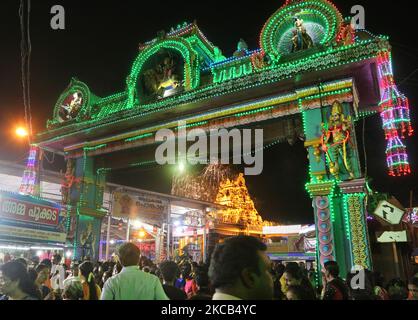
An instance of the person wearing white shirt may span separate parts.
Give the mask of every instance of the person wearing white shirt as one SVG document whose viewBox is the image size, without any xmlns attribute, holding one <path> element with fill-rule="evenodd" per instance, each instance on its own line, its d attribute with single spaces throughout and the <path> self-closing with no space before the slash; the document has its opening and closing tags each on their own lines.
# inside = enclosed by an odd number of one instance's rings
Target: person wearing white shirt
<svg viewBox="0 0 418 320">
<path fill-rule="evenodd" d="M 71 270 L 72 274 L 64 280 L 63 284 L 64 288 L 67 288 L 70 284 L 70 283 L 75 281 L 81 283 L 81 279 L 79 275 L 79 266 L 78 262 L 75 261 L 71 263 Z"/>
<path fill-rule="evenodd" d="M 118 249 L 118 254 L 120 262 L 123 267 L 120 273 L 117 274 L 108 279 L 104 285 L 101 296 L 101 300 L 169 300 L 164 291 L 159 278 L 149 273 L 145 273 L 139 269 L 140 251 L 138 247 L 131 243 L 125 243 Z"/>
<path fill-rule="evenodd" d="M 239 236 L 226 239 L 223 243 L 217 245 L 213 253 L 209 269 L 209 276 L 212 286 L 216 290 L 212 300 L 272 300 L 274 292 L 273 281 L 271 270 L 271 263 L 266 253 L 267 246 L 257 238 L 246 236 Z"/>
<path fill-rule="evenodd" d="M 61 290 L 61 292 L 64 288 L 65 272 L 64 267 L 60 264 L 62 259 L 60 255 L 56 253 L 53 257 L 52 261 L 51 276 L 51 288 L 55 291 Z"/>
</svg>

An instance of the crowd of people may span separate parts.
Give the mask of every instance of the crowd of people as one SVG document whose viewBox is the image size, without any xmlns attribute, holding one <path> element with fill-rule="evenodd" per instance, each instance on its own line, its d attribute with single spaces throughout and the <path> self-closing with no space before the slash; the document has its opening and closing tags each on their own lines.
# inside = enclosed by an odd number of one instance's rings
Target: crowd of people
<svg viewBox="0 0 418 320">
<path fill-rule="evenodd" d="M 56 253 L 51 260 L 45 259 L 34 265 L 22 258 L 11 260 L 0 266 L 0 300 L 418 300 L 418 272 L 407 284 L 400 279 L 394 279 L 386 283 L 379 273 L 363 270 L 364 277 L 357 277 L 358 273 L 354 272 L 347 275 L 343 279 L 337 263 L 333 261 L 326 262 L 322 270 L 322 281 L 318 281 L 317 273 L 313 270 L 307 270 L 303 263 L 272 263 L 266 253 L 266 245 L 258 239 L 246 236 L 230 237 L 216 246 L 209 263 L 198 263 L 188 260 L 176 261 L 165 261 L 157 265 L 145 257 L 141 256 L 139 248 L 131 243 L 125 243 L 118 250 L 116 260 L 101 262 L 94 262 L 87 258 L 83 261 L 73 261 L 68 269 L 61 263 L 62 257 Z"/>
</svg>

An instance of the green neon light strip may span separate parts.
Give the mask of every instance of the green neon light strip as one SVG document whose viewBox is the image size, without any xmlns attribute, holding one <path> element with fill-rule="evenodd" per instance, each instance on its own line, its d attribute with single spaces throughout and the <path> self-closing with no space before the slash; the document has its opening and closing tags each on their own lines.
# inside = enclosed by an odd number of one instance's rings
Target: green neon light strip
<svg viewBox="0 0 418 320">
<path fill-rule="evenodd" d="M 269 110 L 280 106 L 280 104 L 293 101 L 293 99 L 301 94 L 311 94 L 319 91 L 319 87 L 311 87 L 313 88 L 305 89 L 300 91 L 298 90 L 294 93 L 282 95 L 272 98 L 267 99 L 264 101 L 248 103 L 241 106 L 234 107 L 230 111 L 228 110 L 218 112 L 221 116 L 225 116 L 234 115 L 234 111 L 238 111 L 242 109 L 247 109 L 249 104 L 253 108 L 260 104 L 279 104 L 275 106 L 264 107 L 259 109 L 236 114 L 235 116 L 238 117 L 248 116 L 249 115 L 268 111 Z M 142 131 L 157 131 L 164 128 L 170 128 L 177 129 L 177 122 L 170 122 L 170 123 L 152 128 L 145 129 Z M 330 93 L 325 92 L 321 95 L 312 96 L 316 98 L 324 96 L 328 96 L 331 94 L 339 94 L 343 92 L 351 92 L 351 88 L 346 90 L 340 90 L 334 91 Z M 146 133 L 137 136 L 133 138 L 126 139 L 124 140 L 130 142 L 141 139 L 145 137 L 145 135 L 153 135 L 150 133 Z M 202 122 L 193 123 L 185 126 L 188 128 L 203 125 L 208 123 L 208 121 L 200 121 Z M 352 85 L 352 82 L 349 80 L 344 80 L 339 82 L 341 86 L 342 85 Z M 324 89 L 335 87 L 336 83 L 331 83 L 323 86 L 323 90 Z M 217 118 L 211 113 L 206 115 L 213 118 Z M 313 99 L 310 95 L 305 99 Z M 198 121 L 198 117 L 193 119 Z M 204 117 L 204 115 L 200 117 Z"/>
<path fill-rule="evenodd" d="M 238 65 L 240 66 L 231 66 L 227 68 L 220 70 L 221 71 L 216 70 L 216 72 L 213 67 L 212 69 L 213 77 L 213 83 L 220 83 L 234 79 L 239 78 L 243 76 L 249 75 L 253 73 L 253 69 L 251 61 L 250 61 L 243 64 Z M 238 67 L 238 72 L 237 70 Z"/>
<path fill-rule="evenodd" d="M 324 97 L 341 94 L 347 93 L 351 92 L 352 89 L 350 88 L 348 89 L 343 89 L 330 92 L 328 92 L 312 96 L 307 97 L 302 99 L 304 101 L 319 99 L 323 97 Z"/>
<path fill-rule="evenodd" d="M 346 239 L 348 240 L 350 249 L 349 252 L 351 261 L 354 261 L 353 255 L 352 242 L 352 236 L 350 220 L 350 214 L 348 208 L 348 195 L 344 195 L 343 199 L 344 215 L 344 219 L 345 229 Z"/>
<path fill-rule="evenodd" d="M 186 128 L 190 128 L 199 126 L 204 125 L 208 123 L 208 121 L 204 121 L 200 122 L 178 126 L 172 129 L 177 130 Z"/>
<path fill-rule="evenodd" d="M 270 106 L 272 107 L 267 107 L 251 111 L 243 112 L 244 113 L 240 113 L 233 115 L 236 117 L 241 117 L 250 115 L 271 110 L 275 108 L 274 106 Z"/>
<path fill-rule="evenodd" d="M 397 162 L 390 165 L 395 167 L 396 166 L 400 166 L 409 165 L 409 163 L 407 162 Z"/>
<path fill-rule="evenodd" d="M 92 147 L 85 147 L 84 150 L 87 151 L 95 151 L 106 147 L 108 145 L 106 144 L 100 144 L 100 145 Z"/>
<path fill-rule="evenodd" d="M 135 141 L 148 137 L 153 136 L 153 133 L 147 133 L 140 135 L 130 138 L 123 140 L 126 142 L 131 142 Z"/>
<path fill-rule="evenodd" d="M 278 96 L 274 98 L 270 98 L 266 100 L 261 100 L 258 104 L 269 103 L 273 104 L 277 103 L 284 103 L 296 100 L 298 95 L 302 95 L 304 93 L 315 93 L 319 91 L 318 87 L 314 86 L 309 89 L 297 90 L 297 93 L 287 94 Z M 221 117 L 227 113 L 232 114 L 235 112 L 239 112 L 246 109 L 253 108 L 257 108 L 257 103 L 247 103 L 242 106 L 232 108 L 225 111 L 221 111 L 205 114 L 198 117 L 194 117 L 190 119 L 184 119 L 187 121 L 199 121 L 199 118 L 212 117 L 216 117 L 218 113 Z M 150 131 L 154 130 L 156 131 L 162 128 L 171 126 L 172 127 L 176 127 L 176 122 L 170 122 L 169 124 L 157 126 L 142 130 L 140 131 Z M 324 86 L 324 88 L 332 87 L 339 83 L 341 86 L 345 85 L 352 85 L 351 80 L 344 80 L 337 82 L 333 82 Z M 55 141 L 72 135 L 74 133 L 68 133 L 54 138 L 47 141 Z M 95 128 L 98 128 L 109 125 L 109 123 L 105 124 L 101 124 L 90 128 L 84 129 L 89 131 Z M 135 116 L 136 117 L 140 117 L 149 114 L 157 112 L 156 110 L 146 113 Z M 120 121 L 120 120 L 112 122 L 113 124 Z M 280 100 L 278 102 L 274 99 Z"/>
</svg>

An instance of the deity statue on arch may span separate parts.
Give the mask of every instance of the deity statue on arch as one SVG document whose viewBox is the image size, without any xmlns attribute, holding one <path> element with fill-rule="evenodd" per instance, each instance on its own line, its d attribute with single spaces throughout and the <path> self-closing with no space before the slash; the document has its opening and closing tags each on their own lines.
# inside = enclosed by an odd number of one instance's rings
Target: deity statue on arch
<svg viewBox="0 0 418 320">
<path fill-rule="evenodd" d="M 349 179 L 354 179 L 355 177 L 351 161 L 351 152 L 352 144 L 351 135 L 352 121 L 350 116 L 345 116 L 343 109 L 343 105 L 338 101 L 335 101 L 332 105 L 330 118 L 327 124 L 322 124 L 322 131 L 323 133 L 321 139 L 322 148 L 327 158 L 329 165 L 331 174 L 337 179 L 340 180 L 341 168 L 342 166 L 351 178 Z"/>
<path fill-rule="evenodd" d="M 303 19 L 297 18 L 299 17 L 294 17 L 295 23 L 294 22 L 295 28 L 293 31 L 292 44 L 292 52 L 296 52 L 304 50 L 311 48 L 314 44 L 312 39 L 308 33 L 307 32 Z"/>
</svg>

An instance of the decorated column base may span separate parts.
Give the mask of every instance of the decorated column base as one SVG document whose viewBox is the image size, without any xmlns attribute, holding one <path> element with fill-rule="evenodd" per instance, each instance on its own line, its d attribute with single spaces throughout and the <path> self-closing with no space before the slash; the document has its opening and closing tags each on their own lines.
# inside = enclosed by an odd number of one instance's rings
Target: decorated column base
<svg viewBox="0 0 418 320">
<path fill-rule="evenodd" d="M 312 197 L 315 216 L 315 222 L 317 233 L 317 251 L 318 273 L 323 268 L 325 263 L 329 261 L 335 261 L 339 264 L 341 276 L 344 276 L 355 267 L 362 267 L 366 269 L 372 270 L 372 264 L 367 225 L 367 216 L 364 202 L 366 181 L 362 179 L 338 183 L 336 181 L 316 182 L 307 185 L 307 189 Z"/>
<path fill-rule="evenodd" d="M 346 228 L 346 232 L 350 243 L 351 267 L 358 266 L 370 270 L 373 268 L 369 237 L 367 225 L 367 213 L 364 200 L 366 196 L 366 179 L 359 179 L 340 183 L 340 188 L 343 195 L 344 213 Z"/>
<path fill-rule="evenodd" d="M 333 195 L 335 188 L 335 183 L 331 181 L 329 182 L 315 183 L 307 185 L 307 189 L 311 195 L 313 201 L 313 205 L 315 217 L 315 221 L 317 236 L 317 251 L 318 273 L 323 268 L 325 263 L 329 261 L 336 261 L 336 256 L 334 236 L 332 219 L 333 209 Z"/>
</svg>

